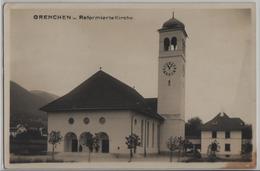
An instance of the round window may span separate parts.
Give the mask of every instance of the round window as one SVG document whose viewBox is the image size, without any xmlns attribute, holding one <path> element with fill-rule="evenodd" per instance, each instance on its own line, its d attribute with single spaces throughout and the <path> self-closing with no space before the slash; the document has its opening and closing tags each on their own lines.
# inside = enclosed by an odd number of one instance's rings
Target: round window
<svg viewBox="0 0 260 171">
<path fill-rule="evenodd" d="M 105 118 L 103 117 L 102 116 L 99 120 L 100 123 L 103 124 L 105 123 Z"/>
<path fill-rule="evenodd" d="M 74 123 L 74 119 L 73 118 L 69 118 L 68 122 L 70 123 L 68 124 L 73 124 Z"/>
<path fill-rule="evenodd" d="M 87 124 L 90 122 L 89 118 L 87 117 L 84 118 L 84 123 Z"/>
</svg>

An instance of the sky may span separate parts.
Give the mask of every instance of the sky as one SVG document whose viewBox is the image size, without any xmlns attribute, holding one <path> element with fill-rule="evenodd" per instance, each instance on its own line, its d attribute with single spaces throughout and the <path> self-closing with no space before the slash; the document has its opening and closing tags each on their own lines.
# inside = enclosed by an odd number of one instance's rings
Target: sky
<svg viewBox="0 0 260 171">
<path fill-rule="evenodd" d="M 185 116 L 186 120 L 198 116 L 205 122 L 211 119 L 220 112 L 225 112 L 231 117 L 239 117 L 249 123 L 254 123 L 256 115 L 256 83 L 254 23 L 250 9 L 242 9 L 176 8 L 168 6 L 161 8 L 133 8 L 115 9 L 108 8 L 100 9 L 88 8 L 56 9 L 52 8 L 44 9 L 18 9 L 10 11 L 10 33 L 8 38 L 10 47 L 10 79 L 16 82 L 28 90 L 41 90 L 61 96 L 67 93 L 99 70 L 99 68 L 130 86 L 134 86 L 137 91 L 145 97 L 157 97 L 158 75 L 159 35 L 158 30 L 164 22 L 171 18 L 173 10 L 176 18 L 184 23 L 188 37 L 186 43 L 186 83 L 185 87 L 186 93 L 185 108 L 186 112 Z M 92 21 L 86 20 L 33 20 L 34 15 L 45 15 L 71 15 L 76 17 L 80 15 L 103 16 L 131 16 L 132 20 L 103 21 L 99 20 Z"/>
</svg>

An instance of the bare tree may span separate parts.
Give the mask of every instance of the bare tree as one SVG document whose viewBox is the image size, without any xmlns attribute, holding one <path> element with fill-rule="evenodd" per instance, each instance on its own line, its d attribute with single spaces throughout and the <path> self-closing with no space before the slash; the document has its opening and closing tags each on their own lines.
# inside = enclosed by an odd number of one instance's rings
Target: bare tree
<svg viewBox="0 0 260 171">
<path fill-rule="evenodd" d="M 218 152 L 220 148 L 220 147 L 219 143 L 215 140 L 210 144 L 209 144 L 207 152 L 208 157 L 210 161 L 215 161 L 216 157 L 216 152 Z"/>
<path fill-rule="evenodd" d="M 130 157 L 129 162 L 133 161 L 132 160 L 133 154 L 133 149 L 135 153 L 138 145 L 139 147 L 141 143 L 140 142 L 140 137 L 139 139 L 138 135 L 134 134 L 132 134 L 127 137 L 126 138 L 126 143 L 128 147 L 128 148 L 130 151 Z"/>
<path fill-rule="evenodd" d="M 97 152 L 99 148 L 99 142 L 100 140 L 98 135 L 96 133 L 94 136 L 91 134 L 86 138 L 84 139 L 84 143 L 82 145 L 86 146 L 88 149 L 89 153 L 88 158 L 88 162 L 92 161 L 91 160 L 91 152 L 93 152 L 94 148 Z"/>
<path fill-rule="evenodd" d="M 176 136 L 176 137 L 171 136 L 168 140 L 167 145 L 167 147 L 170 151 L 170 162 L 172 162 L 173 154 L 174 151 L 178 150 L 180 154 L 181 143 L 182 137 L 180 136 L 181 137 Z"/>
<path fill-rule="evenodd" d="M 54 152 L 57 144 L 60 143 L 63 137 L 61 135 L 59 131 L 51 131 L 50 135 L 49 133 L 49 139 L 48 141 L 51 145 L 52 143 L 52 160 L 54 160 Z"/>
</svg>

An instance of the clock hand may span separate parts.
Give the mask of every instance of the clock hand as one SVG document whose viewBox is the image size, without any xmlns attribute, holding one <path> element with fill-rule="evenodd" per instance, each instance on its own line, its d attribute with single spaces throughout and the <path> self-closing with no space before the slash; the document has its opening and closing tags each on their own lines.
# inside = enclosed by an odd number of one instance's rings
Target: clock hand
<svg viewBox="0 0 260 171">
<path fill-rule="evenodd" d="M 171 63 L 167 64 L 168 68 L 171 69 L 171 64 L 169 64 Z"/>
</svg>

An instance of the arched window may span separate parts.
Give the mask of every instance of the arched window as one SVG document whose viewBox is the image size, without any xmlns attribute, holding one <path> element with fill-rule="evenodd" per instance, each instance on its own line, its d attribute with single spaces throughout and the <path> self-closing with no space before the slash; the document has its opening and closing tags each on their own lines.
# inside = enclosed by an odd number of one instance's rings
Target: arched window
<svg viewBox="0 0 260 171">
<path fill-rule="evenodd" d="M 67 152 L 77 152 L 78 150 L 78 141 L 77 136 L 76 134 L 72 132 L 68 132 L 64 137 L 64 151 Z"/>
<path fill-rule="evenodd" d="M 81 133 L 81 134 L 79 138 L 79 143 L 81 146 L 81 150 L 78 151 L 82 152 L 87 152 L 89 150 L 87 146 L 91 143 L 92 143 L 92 141 L 93 135 L 89 132 L 85 132 Z M 93 149 L 89 149 L 92 151 L 93 151 Z"/>
<path fill-rule="evenodd" d="M 172 37 L 171 42 L 171 50 L 173 50 L 173 51 L 177 49 L 177 38 L 176 37 Z"/>
<path fill-rule="evenodd" d="M 164 50 L 167 51 L 169 50 L 170 42 L 169 38 L 165 38 L 164 41 Z"/>
</svg>

